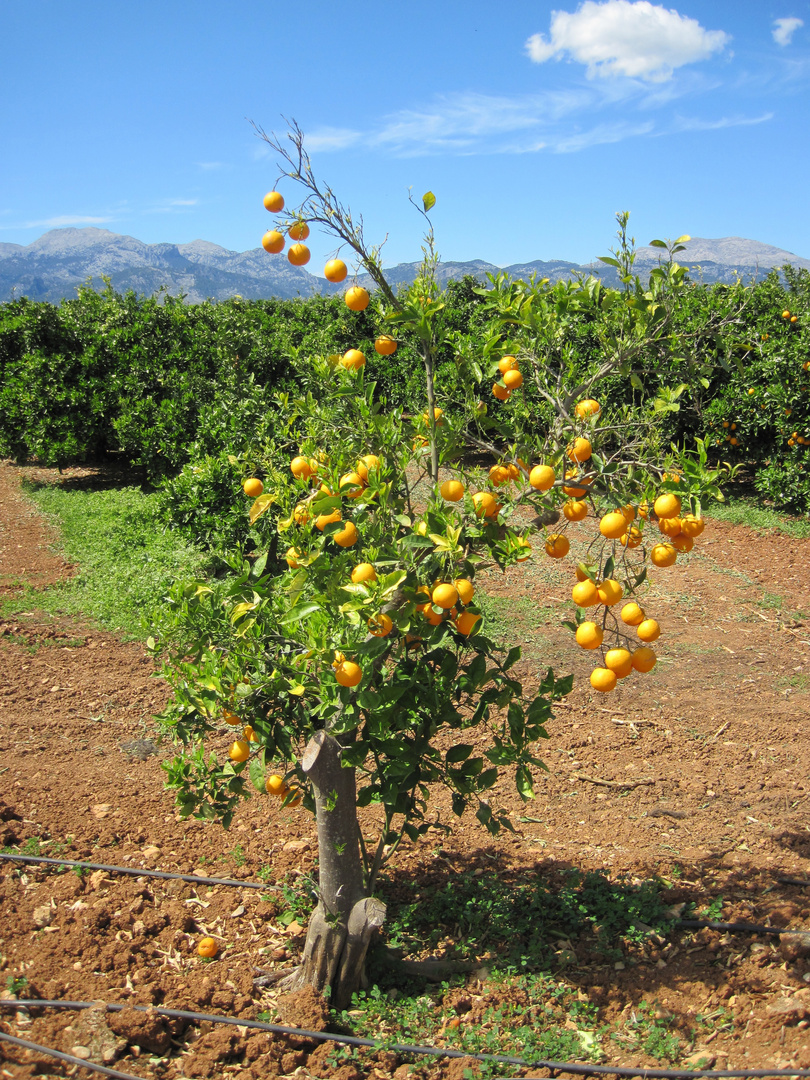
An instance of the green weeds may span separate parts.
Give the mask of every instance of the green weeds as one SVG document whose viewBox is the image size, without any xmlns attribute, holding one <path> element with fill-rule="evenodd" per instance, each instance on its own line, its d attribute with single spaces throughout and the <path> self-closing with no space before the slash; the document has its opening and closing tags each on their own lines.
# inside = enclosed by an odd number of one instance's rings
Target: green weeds
<svg viewBox="0 0 810 1080">
<path fill-rule="evenodd" d="M 793 517 L 762 506 L 750 499 L 742 498 L 735 498 L 724 503 L 713 503 L 704 507 L 705 516 L 736 525 L 743 525 L 756 530 L 776 530 L 796 539 L 807 539 L 810 535 L 810 520 L 807 516 Z"/>
</svg>

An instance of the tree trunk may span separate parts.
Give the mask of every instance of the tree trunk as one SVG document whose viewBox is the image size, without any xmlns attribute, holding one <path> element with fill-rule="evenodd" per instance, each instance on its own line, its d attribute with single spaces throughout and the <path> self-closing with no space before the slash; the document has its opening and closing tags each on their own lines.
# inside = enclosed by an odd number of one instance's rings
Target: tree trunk
<svg viewBox="0 0 810 1080">
<path fill-rule="evenodd" d="M 329 991 L 331 1004 L 338 1009 L 347 1008 L 353 994 L 364 985 L 365 957 L 373 935 L 385 921 L 385 905 L 365 893 L 356 808 L 356 788 L 355 769 L 341 767 L 341 744 L 325 731 L 318 731 L 309 742 L 302 759 L 302 766 L 312 783 L 316 803 L 319 867 L 319 903 L 310 920 L 302 965 L 286 984 L 288 990 L 308 985 L 322 992 Z"/>
</svg>

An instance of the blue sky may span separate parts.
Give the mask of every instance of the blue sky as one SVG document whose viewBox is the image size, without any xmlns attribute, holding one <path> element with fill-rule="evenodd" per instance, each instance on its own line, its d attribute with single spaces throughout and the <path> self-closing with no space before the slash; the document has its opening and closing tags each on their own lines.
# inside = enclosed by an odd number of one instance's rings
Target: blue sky
<svg viewBox="0 0 810 1080">
<path fill-rule="evenodd" d="M 810 258 L 810 227 L 806 199 L 810 154 L 810 3 L 793 0 L 680 0 L 675 8 L 642 0 L 491 4 L 491 0 L 327 3 L 303 0 L 293 5 L 139 0 L 137 5 L 81 0 L 30 0 L 0 6 L 0 146 L 0 241 L 27 244 L 52 227 L 96 225 L 149 242 L 207 240 L 237 251 L 257 247 L 271 220 L 260 201 L 279 173 L 248 121 L 283 134 L 285 117 L 294 117 L 305 131 L 315 171 L 364 220 L 369 241 L 387 239 L 385 264 L 420 258 L 420 220 L 407 203 L 407 191 L 436 193 L 434 222 L 439 250 L 446 260 L 481 258 L 501 265 L 537 259 L 591 260 L 612 246 L 616 211 L 631 210 L 631 231 L 641 245 L 658 236 L 747 236 Z M 313 272 L 335 246 L 328 237 L 312 235 Z M 279 182 L 289 206 L 296 202 L 294 184 Z"/>
</svg>

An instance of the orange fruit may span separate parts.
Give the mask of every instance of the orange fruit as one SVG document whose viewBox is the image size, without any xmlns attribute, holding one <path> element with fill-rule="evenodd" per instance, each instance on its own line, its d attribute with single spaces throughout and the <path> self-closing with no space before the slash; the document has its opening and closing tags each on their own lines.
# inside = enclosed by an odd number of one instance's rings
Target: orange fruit
<svg viewBox="0 0 810 1080">
<path fill-rule="evenodd" d="M 356 584 L 370 581 L 372 582 L 377 580 L 377 575 L 374 566 L 368 562 L 364 562 L 354 567 L 351 574 L 351 581 Z"/>
<path fill-rule="evenodd" d="M 515 463 L 508 463 L 506 466 L 510 480 L 515 481 L 520 479 L 521 473 L 519 465 Z"/>
<path fill-rule="evenodd" d="M 464 636 L 468 636 L 475 632 L 477 625 L 481 619 L 481 615 L 472 612 L 466 611 L 455 617 L 454 624 L 458 632 Z"/>
<path fill-rule="evenodd" d="M 266 210 L 272 213 L 278 213 L 283 209 L 285 204 L 283 196 L 278 191 L 270 191 L 265 194 L 263 198 L 263 204 Z"/>
<path fill-rule="evenodd" d="M 584 399 L 577 404 L 575 411 L 578 418 L 585 419 L 598 417 L 601 411 L 601 407 L 598 402 L 592 399 Z"/>
<path fill-rule="evenodd" d="M 508 468 L 504 465 L 496 464 L 491 467 L 488 474 L 491 483 L 495 486 L 500 486 L 509 482 L 510 477 Z"/>
<path fill-rule="evenodd" d="M 694 541 L 692 537 L 684 533 L 680 533 L 672 538 L 672 546 L 679 552 L 687 553 L 693 549 Z"/>
<path fill-rule="evenodd" d="M 679 497 L 671 493 L 665 493 L 657 497 L 653 506 L 653 510 L 658 518 L 675 518 L 679 516 L 681 511 L 681 501 Z"/>
<path fill-rule="evenodd" d="M 584 501 L 570 500 L 563 505 L 563 513 L 567 520 L 572 521 L 579 521 L 583 520 L 587 517 L 588 509 L 587 505 Z"/>
<path fill-rule="evenodd" d="M 301 566 L 298 560 L 300 558 L 300 554 L 295 547 L 290 547 L 285 554 L 285 559 L 289 568 L 292 569 L 297 569 Z"/>
<path fill-rule="evenodd" d="M 677 556 L 677 552 L 672 544 L 665 543 L 661 543 L 653 546 L 650 552 L 650 557 L 651 561 L 655 566 L 662 567 L 668 567 L 675 563 Z"/>
<path fill-rule="evenodd" d="M 626 625 L 635 626 L 639 625 L 646 617 L 642 608 L 636 602 L 628 602 L 622 608 L 620 614 L 621 619 Z"/>
<path fill-rule="evenodd" d="M 670 538 L 678 535 L 682 530 L 681 519 L 676 516 L 671 518 L 660 518 L 658 522 L 659 531 Z"/>
<path fill-rule="evenodd" d="M 601 645 L 604 633 L 602 627 L 591 621 L 584 621 L 578 627 L 576 633 L 576 640 L 580 647 L 589 650 L 596 649 Z"/>
<path fill-rule="evenodd" d="M 510 392 L 509 388 L 498 383 L 494 383 L 492 387 L 492 393 L 499 401 L 506 401 L 510 396 Z"/>
<path fill-rule="evenodd" d="M 341 259 L 332 259 L 327 262 L 324 269 L 324 275 L 326 279 L 332 283 L 339 283 L 346 279 L 348 271 L 346 264 Z"/>
<path fill-rule="evenodd" d="M 346 304 L 349 309 L 355 312 L 359 312 L 364 310 L 368 307 L 370 300 L 370 296 L 368 292 L 365 288 L 358 286 L 354 286 L 347 290 L 344 298 Z"/>
<path fill-rule="evenodd" d="M 517 561 L 522 562 L 527 560 L 531 557 L 532 551 L 532 547 L 526 538 L 519 538 L 518 543 L 523 552 L 523 553 L 517 556 Z"/>
<path fill-rule="evenodd" d="M 375 340 L 375 349 L 379 355 L 388 356 L 396 352 L 398 344 L 393 338 L 388 335 L 382 335 Z"/>
<path fill-rule="evenodd" d="M 643 541 L 643 537 L 641 532 L 637 527 L 633 526 L 629 531 L 620 537 L 620 543 L 629 549 L 632 549 L 640 546 Z"/>
<path fill-rule="evenodd" d="M 517 369 L 518 363 L 516 357 L 509 355 L 504 355 L 498 363 L 498 368 L 502 375 L 509 371 Z"/>
<path fill-rule="evenodd" d="M 613 511 L 603 516 L 600 521 L 600 533 L 607 538 L 616 539 L 624 535 L 627 529 L 627 522 L 624 515 L 619 511 Z"/>
<path fill-rule="evenodd" d="M 432 595 L 432 601 L 435 606 L 448 610 L 456 604 L 459 598 L 459 594 L 455 586 L 448 583 L 441 583 L 434 588 Z"/>
<path fill-rule="evenodd" d="M 286 793 L 288 789 L 286 784 L 283 778 L 276 774 L 269 775 L 265 782 L 265 788 L 268 794 L 278 797 L 283 797 Z"/>
<path fill-rule="evenodd" d="M 348 349 L 339 362 L 341 366 L 349 370 L 359 370 L 365 365 L 366 361 L 365 355 L 359 350 L 355 349 Z"/>
<path fill-rule="evenodd" d="M 588 439 L 581 437 L 574 440 L 574 443 L 569 446 L 566 452 L 569 459 L 575 462 L 583 462 L 589 460 L 592 454 L 592 444 Z"/>
<path fill-rule="evenodd" d="M 590 679 L 590 683 L 595 690 L 602 692 L 610 692 L 615 688 L 617 681 L 617 676 L 615 672 L 607 668 L 597 667 L 591 672 Z"/>
<path fill-rule="evenodd" d="M 250 750 L 248 742 L 243 739 L 240 739 L 233 742 L 230 746 L 228 752 L 229 758 L 234 762 L 239 763 L 247 760 L 250 755 Z"/>
<path fill-rule="evenodd" d="M 532 487 L 540 491 L 548 491 L 553 485 L 556 478 L 554 470 L 550 466 L 541 464 L 533 467 L 529 475 L 529 482 Z"/>
<path fill-rule="evenodd" d="M 343 548 L 352 546 L 357 542 L 359 535 L 357 530 L 353 522 L 349 521 L 345 523 L 344 528 L 334 533 L 331 537 L 337 545 Z"/>
<path fill-rule="evenodd" d="M 248 725 L 243 728 L 243 738 L 249 742 L 258 742 L 258 739 L 252 726 Z"/>
<path fill-rule="evenodd" d="M 234 726 L 241 725 L 242 722 L 239 716 L 238 716 L 228 709 L 224 709 L 223 714 L 223 718 L 227 724 Z"/>
<path fill-rule="evenodd" d="M 562 489 L 565 495 L 579 499 L 587 495 L 588 487 L 570 484 L 564 484 Z M 579 474 L 575 469 L 565 471 L 565 479 L 569 481 L 576 479 Z"/>
<path fill-rule="evenodd" d="M 341 495 L 348 498 L 357 498 L 362 495 L 364 486 L 361 476 L 356 472 L 348 472 L 340 477 L 339 486 L 339 490 Z"/>
<path fill-rule="evenodd" d="M 654 619 L 644 619 L 637 627 L 637 634 L 640 640 L 646 643 L 650 643 L 656 640 L 660 635 L 660 628 L 658 622 Z"/>
<path fill-rule="evenodd" d="M 380 459 L 376 455 L 368 454 L 359 459 L 356 466 L 356 471 L 365 483 L 368 481 L 368 476 L 369 472 L 378 469 L 381 463 Z"/>
<path fill-rule="evenodd" d="M 789 319 L 791 314 L 789 310 L 785 309 L 782 313 L 782 318 L 785 319 Z"/>
<path fill-rule="evenodd" d="M 211 937 L 203 937 L 199 942 L 197 946 L 197 952 L 199 956 L 206 958 L 211 958 L 216 956 L 219 948 L 217 941 Z"/>
<path fill-rule="evenodd" d="M 288 261 L 295 266 L 300 266 L 304 265 L 310 260 L 311 254 L 307 246 L 302 243 L 295 243 L 288 249 Z"/>
<path fill-rule="evenodd" d="M 440 493 L 443 499 L 447 501 L 456 502 L 460 501 L 464 495 L 464 486 L 460 481 L 451 479 L 443 482 L 440 487 Z"/>
<path fill-rule="evenodd" d="M 257 478 L 248 478 L 243 483 L 243 490 L 246 495 L 250 497 L 257 497 L 263 493 L 263 482 Z"/>
<path fill-rule="evenodd" d="M 598 587 L 598 593 L 600 601 L 607 606 L 611 606 L 619 601 L 623 594 L 623 589 L 619 582 L 614 579 L 605 579 Z"/>
<path fill-rule="evenodd" d="M 299 479 L 309 479 L 313 471 L 310 461 L 306 458 L 300 455 L 293 458 L 290 463 L 290 468 L 293 475 Z"/>
<path fill-rule="evenodd" d="M 631 653 L 625 648 L 615 648 L 608 651 L 605 655 L 605 667 L 614 672 L 618 678 L 624 678 L 629 675 L 632 669 L 632 660 Z"/>
<path fill-rule="evenodd" d="M 584 581 L 579 582 L 572 588 L 572 598 L 575 604 L 583 608 L 598 605 L 600 601 L 597 587 L 589 578 Z"/>
<path fill-rule="evenodd" d="M 550 534 L 547 538 L 544 546 L 548 555 L 553 558 L 564 558 L 568 553 L 570 548 L 570 544 L 567 537 L 562 534 Z"/>
<path fill-rule="evenodd" d="M 794 315 L 792 317 L 791 315 L 790 320 L 789 320 L 791 324 L 794 324 L 798 322 L 798 316 Z"/>
<path fill-rule="evenodd" d="M 269 253 L 273 254 L 281 252 L 285 245 L 285 237 L 279 232 L 275 230 L 269 230 L 263 235 L 261 243 L 263 248 Z"/>
<path fill-rule="evenodd" d="M 515 368 L 503 373 L 502 380 L 508 391 L 512 391 L 521 387 L 523 383 L 523 377 L 519 370 Z"/>
<path fill-rule="evenodd" d="M 636 516 L 636 509 L 633 505 L 628 503 L 619 511 L 623 514 L 628 525 L 631 525 Z"/>
<path fill-rule="evenodd" d="M 388 635 L 393 628 L 393 621 L 387 613 L 379 613 L 369 619 L 367 624 L 369 633 L 376 637 L 384 637 Z"/>
<path fill-rule="evenodd" d="M 293 511 L 293 519 L 295 523 L 301 526 L 306 525 L 309 520 L 309 514 L 308 507 L 303 502 L 296 505 Z"/>
<path fill-rule="evenodd" d="M 466 606 L 471 602 L 475 592 L 472 582 L 467 579 L 460 578 L 454 580 L 454 585 L 457 591 L 459 600 Z"/>
<path fill-rule="evenodd" d="M 642 646 L 634 651 L 632 655 L 632 665 L 635 670 L 644 673 L 651 671 L 657 661 L 657 657 L 654 651 L 646 646 Z"/>
<path fill-rule="evenodd" d="M 434 611 L 431 601 L 419 606 L 418 609 L 429 623 L 434 626 L 439 625 L 443 620 L 443 613 Z"/>
<path fill-rule="evenodd" d="M 356 662 L 343 660 L 335 669 L 335 676 L 338 683 L 342 686 L 350 688 L 358 685 L 362 679 L 362 670 Z"/>
<path fill-rule="evenodd" d="M 700 535 L 704 531 L 705 523 L 702 518 L 698 518 L 691 514 L 686 514 L 681 520 L 681 528 L 683 533 L 687 536 L 694 538 Z"/>
<path fill-rule="evenodd" d="M 476 514 L 479 517 L 492 518 L 496 517 L 500 511 L 500 506 L 492 494 L 484 491 L 474 494 L 472 498 Z"/>
<path fill-rule="evenodd" d="M 309 225 L 302 221 L 296 221 L 288 230 L 288 234 L 290 238 L 296 241 L 302 241 L 307 239 L 310 233 Z"/>
<path fill-rule="evenodd" d="M 326 525 L 342 520 L 342 514 L 340 509 L 337 508 L 330 512 L 321 514 L 316 518 L 315 523 L 316 527 L 319 531 L 323 531 Z"/>
</svg>

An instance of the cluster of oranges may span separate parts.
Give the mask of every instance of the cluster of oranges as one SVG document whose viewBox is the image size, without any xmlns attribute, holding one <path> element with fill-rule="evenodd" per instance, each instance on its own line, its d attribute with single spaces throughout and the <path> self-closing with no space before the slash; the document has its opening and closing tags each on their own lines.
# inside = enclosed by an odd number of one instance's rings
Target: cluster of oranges
<svg viewBox="0 0 810 1080">
<path fill-rule="evenodd" d="M 782 318 L 790 323 L 790 324 L 795 326 L 798 322 L 798 316 L 792 313 L 787 309 L 782 312 Z"/>
<path fill-rule="evenodd" d="M 498 363 L 498 369 L 501 374 L 500 379 L 493 384 L 492 393 L 499 401 L 507 401 L 511 395 L 512 391 L 520 388 L 523 384 L 523 377 L 519 369 L 518 360 L 513 355 L 504 355 Z"/>
<path fill-rule="evenodd" d="M 436 581 L 431 588 L 421 585 L 417 591 L 418 595 L 428 597 L 425 601 L 417 604 L 417 608 L 431 626 L 437 626 L 448 620 L 452 622 L 458 632 L 465 637 L 474 633 L 481 618 L 480 614 L 467 608 L 472 602 L 475 592 L 473 584 L 468 578 L 457 578 L 452 581 Z"/>
</svg>

